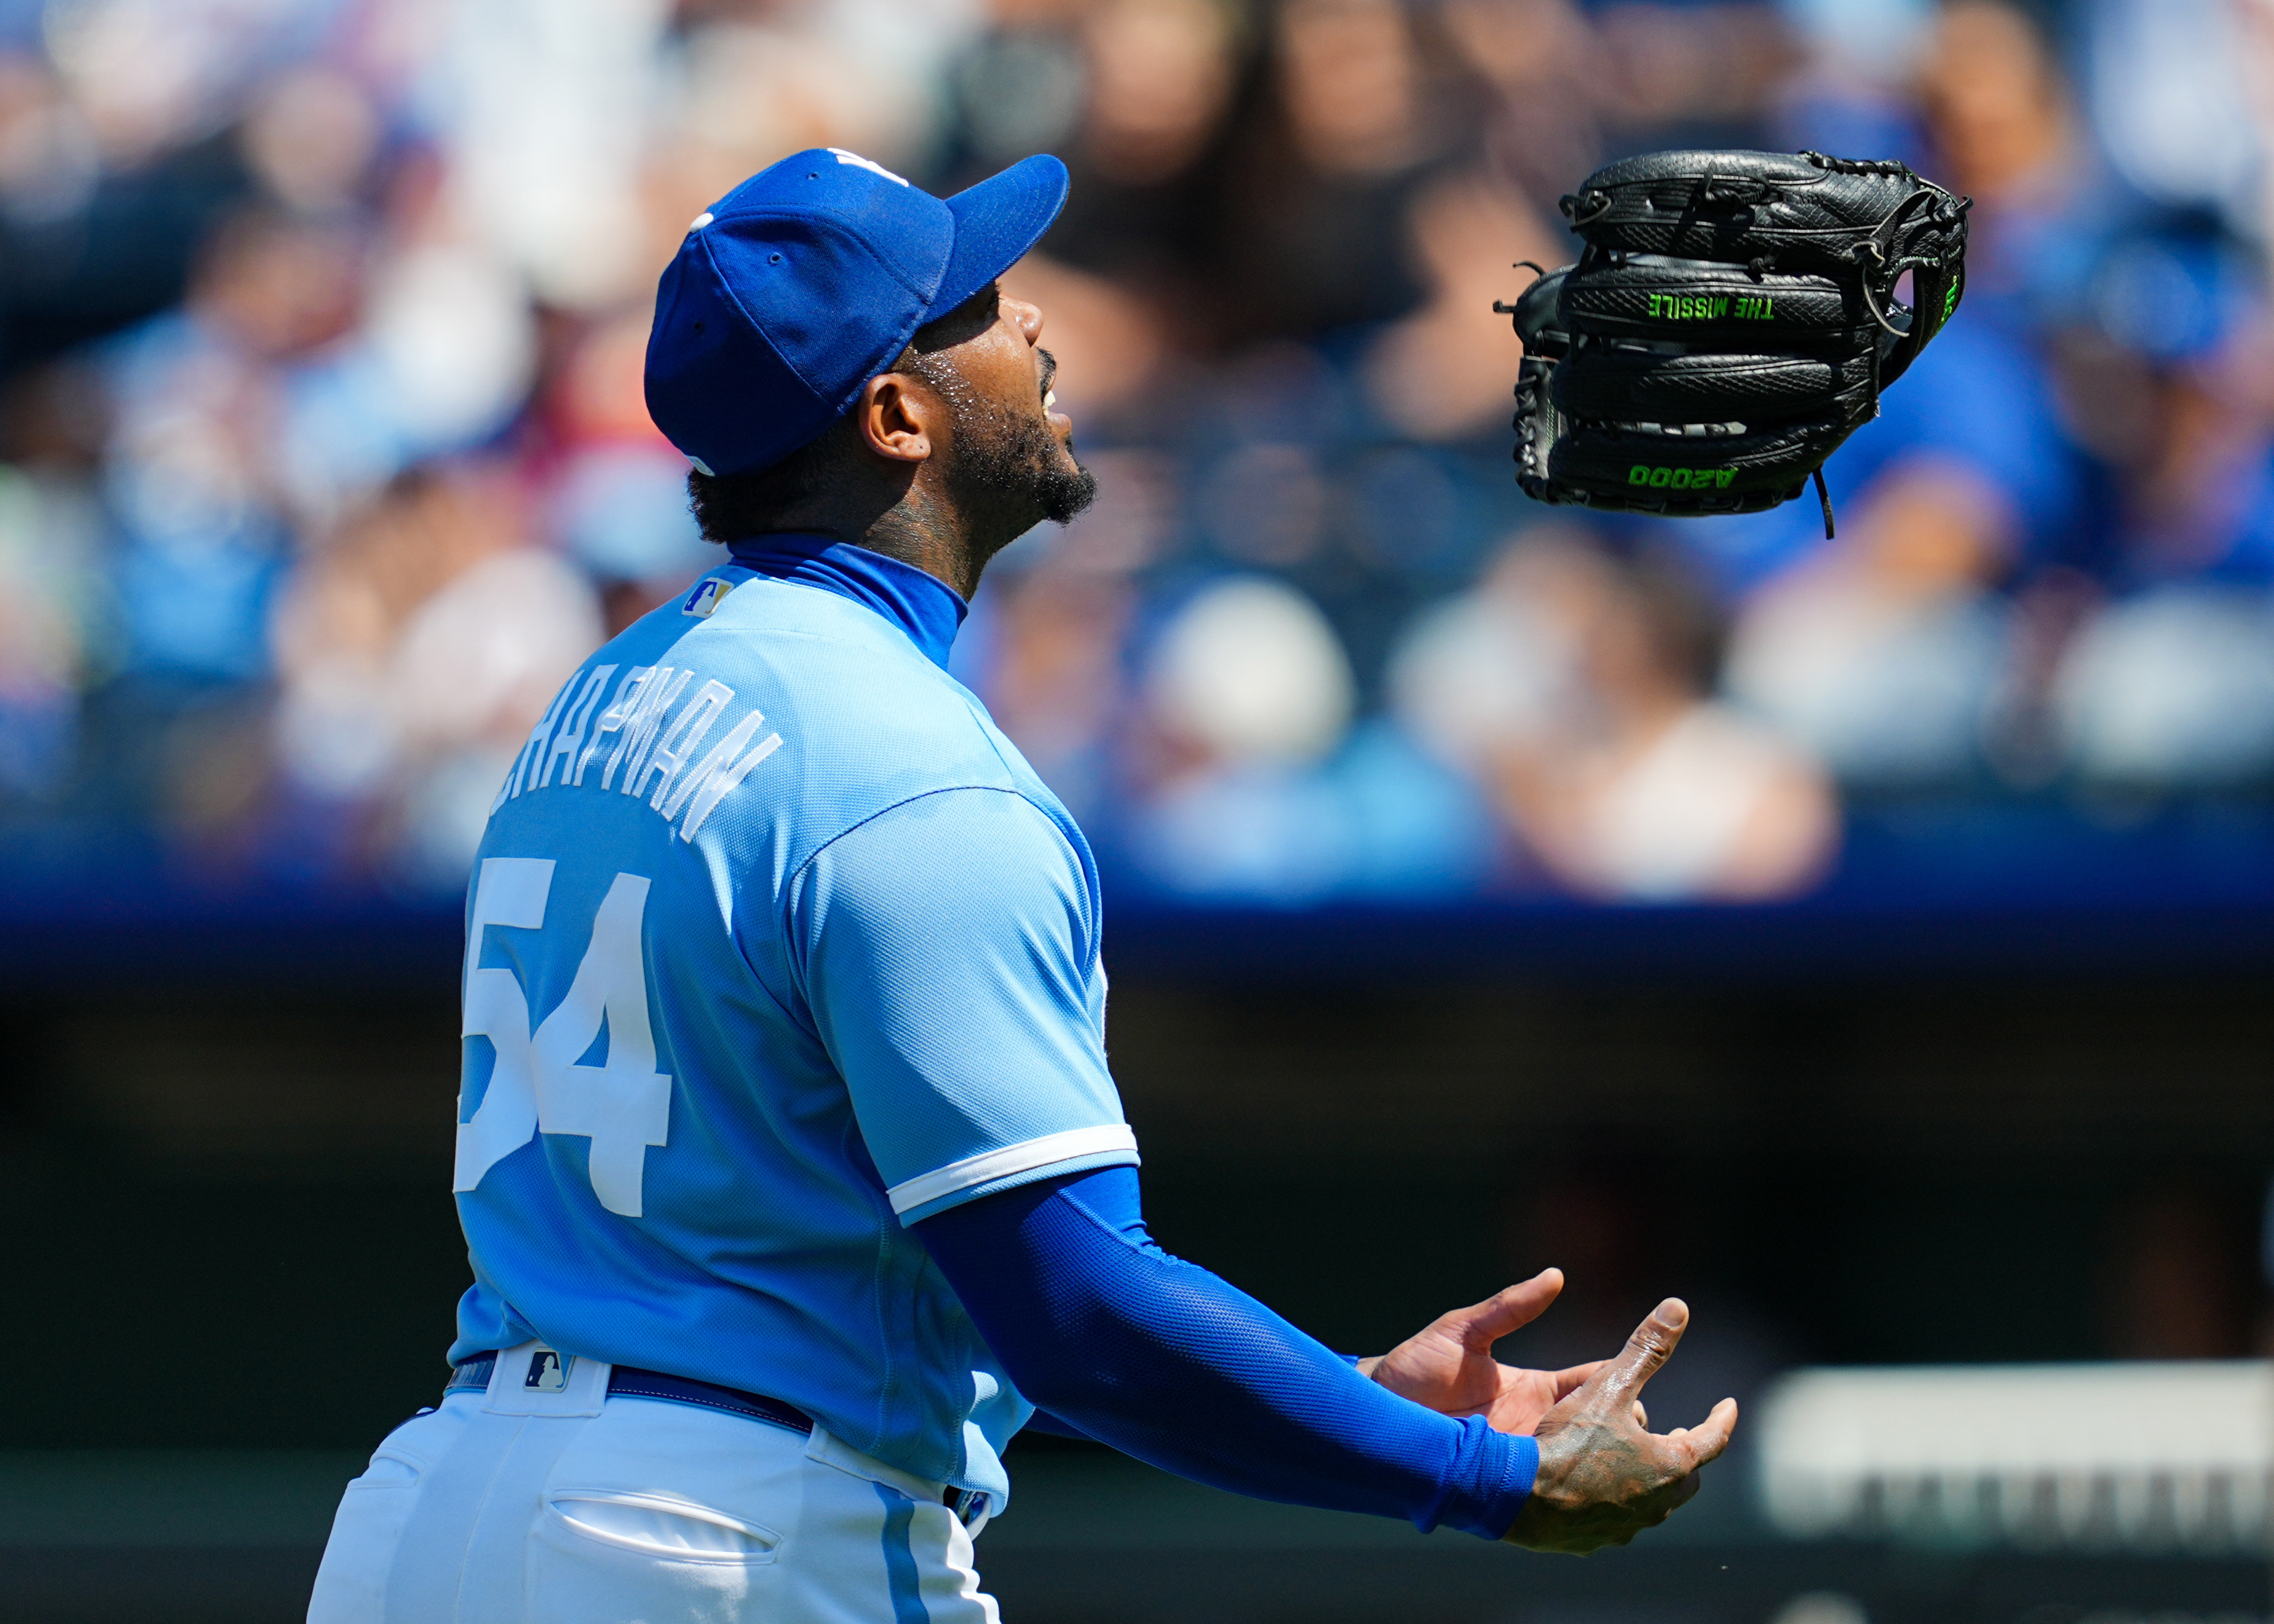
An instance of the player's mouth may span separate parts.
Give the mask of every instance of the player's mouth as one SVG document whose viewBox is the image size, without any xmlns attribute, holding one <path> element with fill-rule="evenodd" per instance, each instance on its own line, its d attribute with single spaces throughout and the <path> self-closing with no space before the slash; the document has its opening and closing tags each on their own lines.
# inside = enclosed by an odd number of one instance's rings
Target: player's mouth
<svg viewBox="0 0 2274 1624">
<path fill-rule="evenodd" d="M 1054 356 L 1047 349 L 1039 352 L 1041 369 L 1039 383 L 1043 410 L 1052 427 L 1063 436 L 1071 434 L 1071 421 L 1067 415 L 1056 410 L 1057 402 L 1053 386 L 1058 365 Z"/>
</svg>

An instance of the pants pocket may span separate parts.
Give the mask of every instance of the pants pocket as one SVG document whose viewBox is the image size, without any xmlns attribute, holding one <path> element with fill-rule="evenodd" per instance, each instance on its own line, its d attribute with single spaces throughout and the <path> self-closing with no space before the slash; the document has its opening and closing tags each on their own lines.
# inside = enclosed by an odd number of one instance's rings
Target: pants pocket
<svg viewBox="0 0 2274 1624">
<path fill-rule="evenodd" d="M 549 1489 L 528 1550 L 525 1617 L 549 1624 L 622 1624 L 622 1620 L 667 1619 L 689 1624 L 741 1624 L 777 1616 L 765 1599 L 780 1539 L 772 1530 L 672 1497 L 613 1490 Z"/>
<path fill-rule="evenodd" d="M 782 1537 L 769 1528 L 674 1497 L 620 1490 L 567 1488 L 549 1492 L 546 1511 L 579 1536 L 639 1553 L 669 1558 L 697 1557 L 749 1562 L 769 1562 L 775 1557 Z"/>
</svg>

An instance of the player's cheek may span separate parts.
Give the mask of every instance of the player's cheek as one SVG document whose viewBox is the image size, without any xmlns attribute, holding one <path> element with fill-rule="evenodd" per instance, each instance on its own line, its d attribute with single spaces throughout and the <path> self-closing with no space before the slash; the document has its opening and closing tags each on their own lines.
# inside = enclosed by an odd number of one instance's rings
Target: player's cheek
<svg viewBox="0 0 2274 1624">
<path fill-rule="evenodd" d="M 999 406 L 1018 410 L 1030 409 L 1040 399 L 1039 372 L 1036 364 L 1024 355 L 1013 355 L 991 345 L 983 357 L 975 357 L 976 365 L 966 369 L 965 377 L 981 391 L 983 397 Z"/>
</svg>

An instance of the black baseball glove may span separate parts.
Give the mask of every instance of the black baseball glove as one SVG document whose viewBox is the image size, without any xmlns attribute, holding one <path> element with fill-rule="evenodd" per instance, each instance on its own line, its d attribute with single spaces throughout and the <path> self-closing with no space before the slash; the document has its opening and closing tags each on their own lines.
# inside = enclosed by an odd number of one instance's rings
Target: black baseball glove
<svg viewBox="0 0 2274 1624">
<path fill-rule="evenodd" d="M 1683 515 L 1758 511 L 1797 496 L 1812 473 L 1832 530 L 1820 465 L 1855 428 L 1876 416 L 1879 392 L 1896 379 L 1954 312 L 1962 292 L 1967 200 L 1920 179 L 1901 163 L 1745 151 L 1681 151 L 1641 155 L 1600 168 L 1561 207 L 1585 244 L 1576 264 L 1543 274 L 1507 312 L 1525 348 L 1517 391 L 1517 481 L 1539 500 Z M 1896 282 L 1911 274 L 1911 304 L 1896 303 Z"/>
</svg>

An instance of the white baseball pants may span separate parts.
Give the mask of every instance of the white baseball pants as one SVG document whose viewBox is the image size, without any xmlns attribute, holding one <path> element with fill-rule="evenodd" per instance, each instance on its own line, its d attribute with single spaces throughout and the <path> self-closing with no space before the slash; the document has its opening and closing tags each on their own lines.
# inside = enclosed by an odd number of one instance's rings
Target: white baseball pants
<svg viewBox="0 0 2274 1624">
<path fill-rule="evenodd" d="M 943 1502 L 942 1488 L 851 1450 L 817 1427 L 810 1437 L 744 1416 L 667 1401 L 606 1394 L 609 1365 L 579 1358 L 560 1392 L 530 1393 L 510 1380 L 523 1363 L 501 1356 L 489 1390 L 456 1393 L 391 1433 L 344 1493 L 315 1583 L 308 1624 L 998 1624 L 996 1601 L 979 1591 L 969 1531 Z"/>
</svg>

